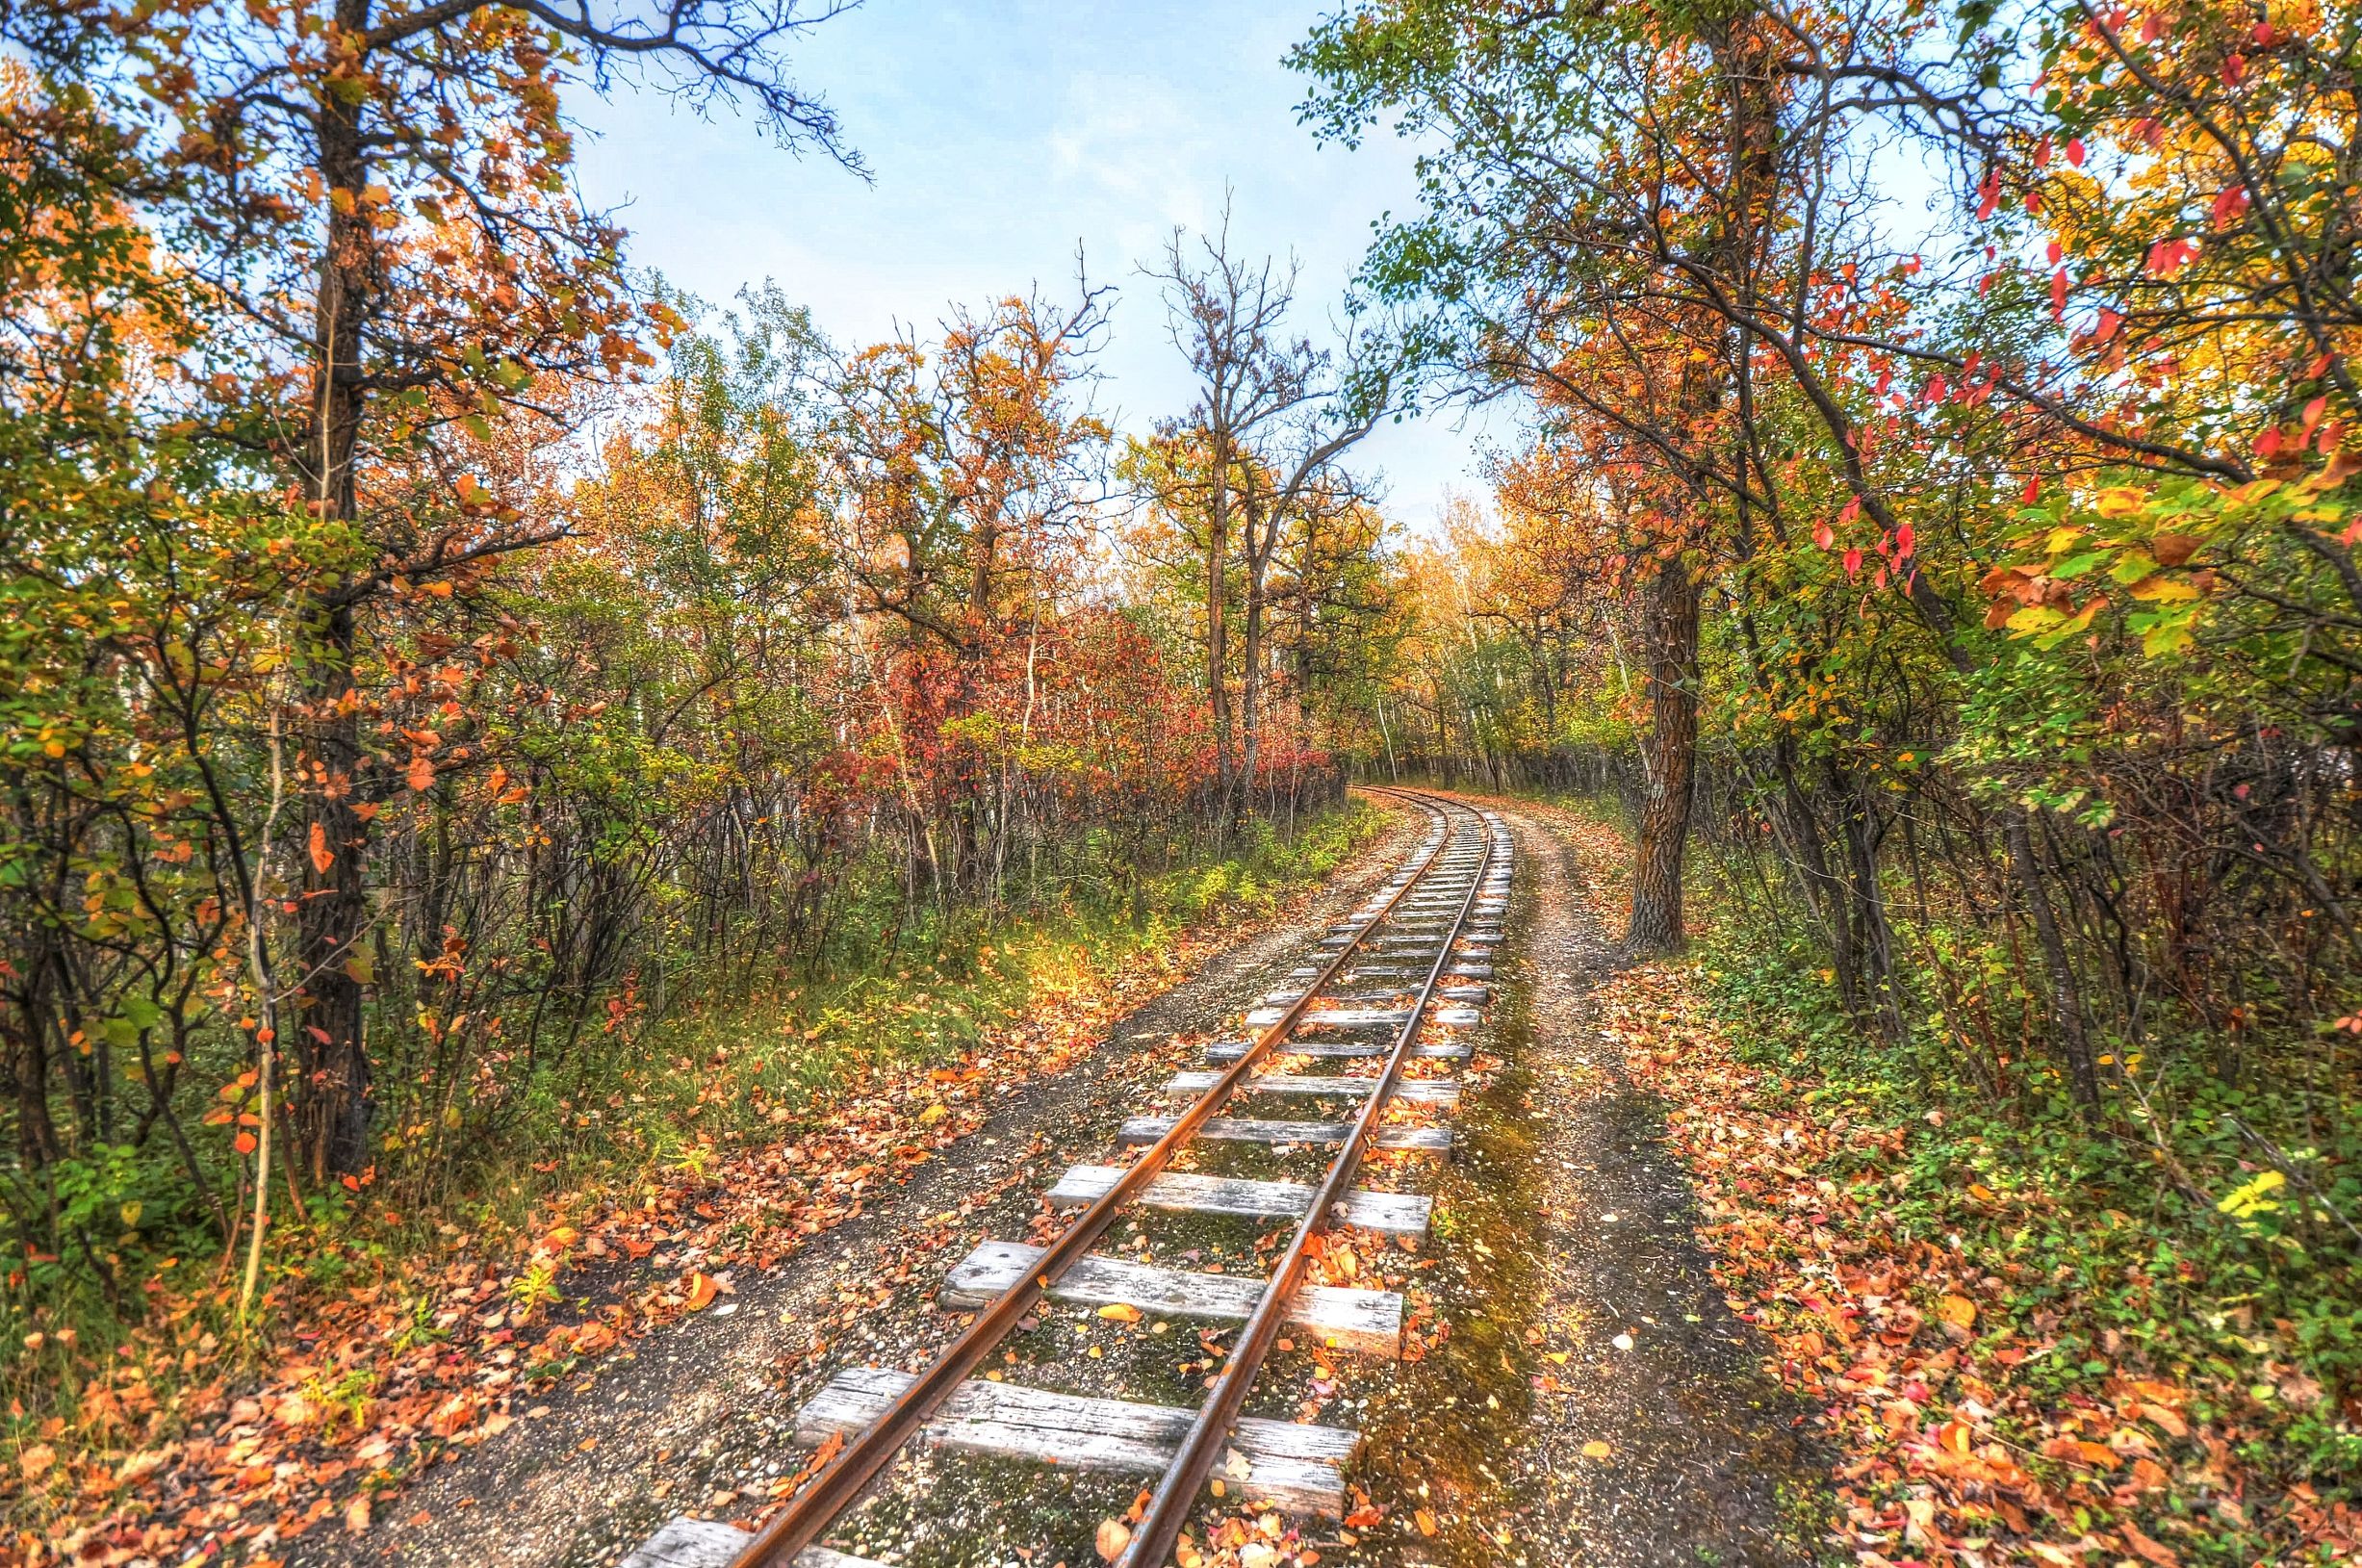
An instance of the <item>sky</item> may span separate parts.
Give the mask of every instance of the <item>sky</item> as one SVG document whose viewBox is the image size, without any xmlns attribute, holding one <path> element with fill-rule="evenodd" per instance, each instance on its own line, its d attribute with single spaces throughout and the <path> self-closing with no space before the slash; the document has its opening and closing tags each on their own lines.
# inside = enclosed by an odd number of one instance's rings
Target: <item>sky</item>
<svg viewBox="0 0 2362 1568">
<path fill-rule="evenodd" d="M 1160 253 L 1175 224 L 1197 231 L 1219 222 L 1228 193 L 1234 251 L 1297 261 L 1299 328 L 1323 339 L 1378 218 L 1416 207 L 1411 151 L 1382 134 L 1356 150 L 1320 145 L 1295 116 L 1306 87 L 1281 61 L 1321 15 L 1320 6 L 1251 0 L 869 0 L 804 38 L 794 58 L 800 87 L 827 100 L 873 178 L 869 185 L 823 157 L 785 153 L 724 107 L 706 119 L 654 92 L 622 89 L 581 114 L 580 183 L 592 205 L 614 210 L 631 232 L 628 255 L 706 300 L 726 304 L 741 286 L 772 279 L 839 345 L 878 341 L 905 324 L 927 336 L 954 302 L 979 303 L 1036 286 L 1071 298 L 1078 243 L 1092 282 L 1117 286 L 1097 403 L 1132 431 L 1190 405 L 1188 369 L 1167 335 L 1156 284 L 1137 271 Z M 1384 476 L 1390 514 L 1425 532 L 1448 495 L 1481 496 L 1483 446 L 1508 431 L 1443 413 L 1380 427 L 1359 451 L 1357 468 Z"/>
</svg>

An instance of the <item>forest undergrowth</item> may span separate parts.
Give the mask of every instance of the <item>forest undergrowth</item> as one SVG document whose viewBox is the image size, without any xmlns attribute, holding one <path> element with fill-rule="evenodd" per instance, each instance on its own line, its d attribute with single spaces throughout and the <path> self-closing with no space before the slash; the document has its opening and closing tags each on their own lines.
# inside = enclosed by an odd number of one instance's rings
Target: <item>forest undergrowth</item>
<svg viewBox="0 0 2362 1568">
<path fill-rule="evenodd" d="M 1996 1102 L 1931 1029 L 1881 1046 L 1847 1018 L 1827 971 L 1805 944 L 1756 916 L 1708 871 L 1685 957 L 1624 968 L 1604 987 L 1601 1009 L 1638 1083 L 1664 1097 L 1667 1142 L 1696 1178 L 1704 1244 L 1733 1309 L 1766 1335 L 1783 1382 L 1818 1403 L 1838 1491 L 1828 1541 L 1834 1555 L 1864 1564 L 2220 1564 L 2349 1561 L 2362 1546 L 2362 1445 L 2339 1402 L 2355 1385 L 2356 1242 L 2323 1195 L 2294 1191 L 2215 1121 L 2226 1108 L 2202 1098 L 2170 1125 L 2144 1123 L 2130 1094 L 2097 1124 L 2078 1117 L 2066 1091 Z M 1580 804 L 1559 824 L 1611 924 L 1629 896 L 1630 842 L 1607 809 Z M 2331 1151 L 2323 1169 L 2352 1170 L 2351 1151 Z"/>
<path fill-rule="evenodd" d="M 1142 898 L 1078 895 L 1047 907 L 845 944 L 867 955 L 800 986 L 631 1020 L 622 1048 L 582 1055 L 600 1067 L 536 1087 L 526 1117 L 417 1202 L 323 1203 L 274 1230 L 260 1315 L 239 1328 L 235 1261 L 212 1255 L 142 1259 L 148 1314 L 129 1323 L 104 1311 L 36 1336 L 8 1363 L 11 1546 L 26 1562 L 170 1560 L 229 1550 L 259 1563 L 325 1519 L 357 1532 L 415 1477 L 504 1430 L 605 1352 L 671 1321 L 727 1300 L 750 1272 L 772 1268 L 980 1125 L 1005 1085 L 1065 1067 L 1105 1039 L 1109 1024 L 1247 926 L 1272 917 L 1370 841 L 1389 817 L 1357 803 L 1306 819 L 1292 838 L 1254 823 L 1235 850 L 1168 871 Z"/>
</svg>

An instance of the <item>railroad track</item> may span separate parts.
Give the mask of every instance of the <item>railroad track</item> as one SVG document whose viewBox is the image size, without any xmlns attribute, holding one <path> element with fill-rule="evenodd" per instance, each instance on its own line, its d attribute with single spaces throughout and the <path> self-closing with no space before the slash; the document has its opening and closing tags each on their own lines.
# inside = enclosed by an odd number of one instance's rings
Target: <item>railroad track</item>
<svg viewBox="0 0 2362 1568">
<path fill-rule="evenodd" d="M 1341 1516 L 1356 1434 L 1346 1428 L 1242 1415 L 1251 1384 L 1285 1334 L 1306 1337 L 1329 1351 L 1393 1357 L 1399 1353 L 1405 1302 L 1395 1291 L 1305 1282 L 1330 1237 L 1358 1229 L 1399 1239 L 1426 1233 L 1430 1198 L 1354 1185 L 1374 1153 L 1393 1166 L 1452 1146 L 1445 1117 L 1459 1099 L 1456 1070 L 1472 1055 L 1465 1032 L 1481 1021 L 1511 880 L 1508 834 L 1494 814 L 1416 790 L 1370 787 L 1429 815 L 1428 832 L 1389 880 L 1322 938 L 1243 1020 L 1247 1036 L 1208 1045 L 1205 1069 L 1176 1073 L 1161 1093 L 1177 1111 L 1128 1118 L 1116 1136 L 1139 1155 L 1127 1164 L 1073 1166 L 1046 1195 L 1051 1207 L 1073 1215 L 1044 1245 L 987 1239 L 951 1272 L 937 1301 L 976 1315 L 920 1374 L 864 1367 L 842 1370 L 798 1412 L 796 1436 L 827 1456 L 784 1508 L 757 1532 L 684 1518 L 670 1522 L 628 1559 L 625 1568 L 885 1568 L 818 1543 L 906 1447 L 922 1446 L 1156 1478 L 1119 1560 L 1123 1568 L 1166 1568 L 1198 1500 L 1209 1491 L 1305 1515 Z M 1147 1316 L 1239 1325 L 1196 1409 L 1075 1395 L 1006 1381 L 992 1356 L 1036 1323 L 1045 1301 L 1135 1323 Z M 1157 1216 L 1296 1222 L 1262 1277 L 1144 1262 Z M 1217 1146 L 1244 1146 L 1285 1158 L 1330 1150 L 1317 1182 L 1255 1179 L 1171 1168 L 1204 1161 Z M 1338 1119 L 1223 1115 L 1233 1100 L 1358 1106 Z M 1138 1259 L 1099 1246 L 1117 1220 L 1126 1221 Z"/>
</svg>

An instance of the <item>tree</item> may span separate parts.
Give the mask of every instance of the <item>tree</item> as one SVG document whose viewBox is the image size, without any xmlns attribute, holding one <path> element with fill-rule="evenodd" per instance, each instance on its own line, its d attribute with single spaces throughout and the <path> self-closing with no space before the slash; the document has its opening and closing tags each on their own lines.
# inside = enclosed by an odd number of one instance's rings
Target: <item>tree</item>
<svg viewBox="0 0 2362 1568">
<path fill-rule="evenodd" d="M 366 875 L 371 814 L 393 791 L 432 780 L 432 748 L 395 763 L 365 737 L 365 618 L 383 598 L 553 538 L 551 528 L 473 501 L 463 476 L 444 475 L 449 492 L 424 498 L 381 487 L 377 467 L 457 422 L 482 427 L 508 406 L 530 409 L 540 377 L 617 377 L 647 362 L 641 335 L 667 319 L 629 297 L 614 226 L 577 208 L 565 181 L 573 145 L 561 106 L 569 90 L 606 87 L 620 69 L 654 68 L 696 104 L 741 103 L 783 143 L 843 156 L 834 118 L 783 74 L 783 45 L 835 10 L 806 11 L 792 0 L 670 0 L 651 8 L 318 0 L 260 7 L 190 0 L 164 24 L 104 0 L 80 0 L 57 13 L 13 13 L 8 35 L 57 70 L 74 72 L 123 122 L 154 122 L 174 199 L 155 214 L 161 235 L 208 291 L 225 338 L 187 367 L 218 430 L 271 461 L 314 516 L 353 527 L 369 546 L 366 563 L 321 590 L 305 615 L 299 780 L 308 855 L 293 964 L 301 1014 L 295 1035 L 297 1136 L 314 1180 L 365 1166 L 369 1079 L 362 941 L 373 916 Z"/>
<path fill-rule="evenodd" d="M 1317 348 L 1308 337 L 1289 337 L 1287 320 L 1294 305 L 1296 270 L 1232 256 L 1227 210 L 1220 227 L 1193 247 L 1176 228 L 1152 277 L 1164 287 L 1169 336 L 1197 377 L 1198 398 L 1189 413 L 1159 431 L 1168 454 L 1161 500 L 1188 508 L 1201 530 L 1207 689 L 1214 720 L 1218 784 L 1222 809 L 1234 821 L 1248 810 L 1261 749 L 1270 570 L 1281 539 L 1315 497 L 1354 491 L 1337 465 L 1369 433 L 1390 405 L 1396 373 L 1383 343 L 1355 326 L 1336 351 Z M 1230 696 L 1228 610 L 1234 517 L 1243 570 L 1244 641 L 1236 755 Z"/>
<path fill-rule="evenodd" d="M 1618 556 L 1619 569 L 1645 580 L 1646 668 L 1655 713 L 1627 948 L 1645 954 L 1681 945 L 1682 864 L 1692 799 L 1702 562 L 1733 506 L 1743 528 L 1751 475 L 1734 416 L 1744 404 L 1750 344 L 1702 293 L 1715 286 L 1748 298 L 1789 194 L 1778 165 L 1780 75 L 1772 66 L 1771 24 L 1747 13 L 1630 9 L 1457 25 L 1451 5 L 1367 12 L 1322 27 L 1296 57 L 1328 90 L 1319 107 L 1332 135 L 1349 138 L 1385 107 L 1448 139 L 1448 150 L 1424 164 L 1428 213 L 1382 237 L 1369 271 L 1382 293 L 1440 306 L 1444 357 L 1477 397 L 1510 386 L 1531 393 L 1544 418 L 1544 440 L 1584 442 L 1585 425 L 1629 468 L 1638 504 L 1627 516 L 1651 532 Z"/>
<path fill-rule="evenodd" d="M 996 883 L 1012 800 L 988 778 L 993 665 L 1021 644 L 1028 664 L 1078 565 L 1098 497 L 1110 429 L 1089 404 L 1092 359 L 1105 324 L 1104 293 L 1082 281 L 1070 306 L 1037 296 L 1002 297 L 985 314 L 956 311 L 932 347 L 908 338 L 852 354 L 835 379 L 841 563 L 853 589 L 853 612 L 894 629 L 895 755 L 932 879 L 945 891 L 970 893 Z M 950 841 L 938 856 L 935 816 Z"/>
</svg>

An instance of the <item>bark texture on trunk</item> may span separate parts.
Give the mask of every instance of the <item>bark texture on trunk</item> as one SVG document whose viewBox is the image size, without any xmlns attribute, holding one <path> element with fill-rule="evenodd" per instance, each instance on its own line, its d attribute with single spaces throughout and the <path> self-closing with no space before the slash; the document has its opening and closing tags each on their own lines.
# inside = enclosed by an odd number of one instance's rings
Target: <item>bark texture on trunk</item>
<svg viewBox="0 0 2362 1568">
<path fill-rule="evenodd" d="M 305 853 L 296 925 L 295 1037 L 271 1048 L 293 1051 L 296 1070 L 290 1085 L 295 1151 L 314 1181 L 361 1171 L 368 1163 L 369 1074 L 360 952 L 370 914 L 364 873 L 368 833 L 356 807 L 362 758 L 359 694 L 356 685 L 359 630 L 353 595 L 340 584 L 325 591 L 310 609 L 310 659 L 304 683 L 309 778 L 303 790 L 306 829 L 333 856 L 323 870 Z M 323 93 L 320 120 L 321 170 L 330 197 L 315 310 L 312 426 L 294 459 L 312 503 L 322 516 L 352 523 L 360 519 L 355 468 L 365 399 L 363 326 L 378 298 L 380 263 L 366 206 L 357 200 L 369 182 L 359 105 Z M 350 35 L 370 26 L 370 0 L 339 0 L 338 24 Z"/>
<path fill-rule="evenodd" d="M 1686 558 L 1677 555 L 1659 564 L 1652 583 L 1645 615 L 1652 727 L 1646 749 L 1648 774 L 1640 819 L 1640 838 L 1633 881 L 1631 918 L 1624 943 L 1628 954 L 1639 956 L 1676 952 L 1683 941 L 1683 873 L 1687 830 L 1693 795 L 1698 703 L 1697 691 L 1700 592 Z"/>
<path fill-rule="evenodd" d="M 1218 813 L 1227 814 L 1232 792 L 1231 718 L 1225 677 L 1227 639 L 1225 596 L 1228 533 L 1228 445 L 1217 436 L 1214 457 L 1215 478 L 1210 501 L 1206 564 L 1208 696 L 1216 744 Z"/>
</svg>

